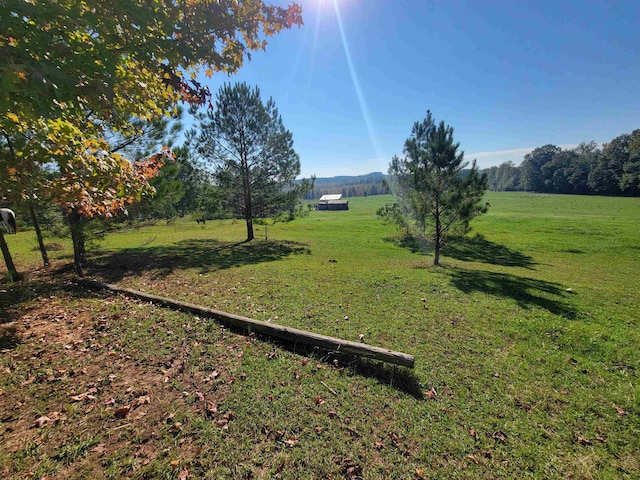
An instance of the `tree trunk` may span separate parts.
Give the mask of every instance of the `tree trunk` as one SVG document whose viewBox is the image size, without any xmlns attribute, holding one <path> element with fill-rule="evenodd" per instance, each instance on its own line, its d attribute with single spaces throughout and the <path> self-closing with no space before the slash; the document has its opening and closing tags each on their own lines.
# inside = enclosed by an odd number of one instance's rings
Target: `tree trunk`
<svg viewBox="0 0 640 480">
<path fill-rule="evenodd" d="M 252 241 L 254 238 L 254 233 L 252 220 L 249 216 L 249 218 L 246 218 L 247 232 L 247 241 Z"/>
<path fill-rule="evenodd" d="M 31 202 L 29 202 L 29 207 L 31 219 L 35 229 L 44 267 L 48 267 L 50 264 L 47 252 L 44 244 L 39 223 L 35 211 Z"/>
<path fill-rule="evenodd" d="M 72 209 L 69 213 L 69 222 L 71 231 L 74 254 L 74 265 L 76 273 L 79 277 L 83 277 L 83 271 L 82 269 L 86 260 L 85 239 L 81 214 L 76 209 Z"/>
<path fill-rule="evenodd" d="M 252 241 L 254 238 L 254 234 L 252 218 L 253 214 L 252 209 L 252 204 L 251 189 L 248 166 L 243 161 L 243 189 L 245 209 L 245 217 L 247 228 L 247 241 Z"/>
<path fill-rule="evenodd" d="M 439 200 L 440 199 L 436 198 L 435 226 L 434 257 L 433 266 L 440 266 L 440 251 L 442 239 L 441 213 L 440 208 Z"/>
<path fill-rule="evenodd" d="M 0 248 L 2 252 L 8 272 L 11 283 L 20 279 L 20 276 L 16 269 L 14 264 L 3 233 L 0 227 Z"/>
</svg>

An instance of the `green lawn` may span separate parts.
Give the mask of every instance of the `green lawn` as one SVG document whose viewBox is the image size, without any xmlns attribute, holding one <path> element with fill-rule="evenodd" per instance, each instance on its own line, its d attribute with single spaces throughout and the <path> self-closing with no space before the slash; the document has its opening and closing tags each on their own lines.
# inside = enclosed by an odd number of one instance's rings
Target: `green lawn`
<svg viewBox="0 0 640 480">
<path fill-rule="evenodd" d="M 350 211 L 316 212 L 293 222 L 269 227 L 266 241 L 263 226 L 257 226 L 255 242 L 244 244 L 244 222 L 208 222 L 204 228 L 189 220 L 111 233 L 90 252 L 88 274 L 102 280 L 259 319 L 357 341 L 361 334 L 368 343 L 415 355 L 414 371 L 332 357 L 295 346 L 289 348 L 230 333 L 207 320 L 120 298 L 82 293 L 63 283 L 53 285 L 35 273 L 23 284 L 1 284 L 0 313 L 7 312 L 1 366 L 9 372 L 0 379 L 3 422 L 0 426 L 0 465 L 10 478 L 36 477 L 177 478 L 186 472 L 194 478 L 640 478 L 640 320 L 640 199 L 504 193 L 489 193 L 490 213 L 472 222 L 473 230 L 465 241 L 445 248 L 442 267 L 433 268 L 431 249 L 400 245 L 393 227 L 380 222 L 374 212 L 392 197 L 349 198 Z M 38 319 L 44 329 L 53 319 L 37 309 L 48 302 L 71 313 L 56 325 L 78 333 L 87 352 L 63 342 L 39 343 L 25 325 Z M 116 419 L 104 401 L 113 395 L 118 406 L 138 398 L 117 388 L 144 385 L 151 399 L 147 417 Z M 19 270 L 29 270 L 39 263 L 32 231 L 6 237 Z M 94 408 L 77 408 L 63 382 L 80 390 L 98 384 Z M 66 420 L 16 436 L 22 426 L 51 411 L 65 412 Z M 52 258 L 71 262 L 69 242 L 59 241 Z M 66 372 L 58 383 L 37 380 L 56 368 Z M 203 406 L 210 397 L 218 406 L 213 414 Z M 182 370 L 168 374 L 179 361 Z M 29 351 L 45 351 L 37 358 Z"/>
</svg>

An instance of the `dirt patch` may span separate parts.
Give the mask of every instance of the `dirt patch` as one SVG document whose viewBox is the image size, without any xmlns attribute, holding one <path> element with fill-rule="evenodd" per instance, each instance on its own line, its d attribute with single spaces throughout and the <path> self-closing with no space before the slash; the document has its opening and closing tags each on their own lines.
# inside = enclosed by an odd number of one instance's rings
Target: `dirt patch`
<svg viewBox="0 0 640 480">
<path fill-rule="evenodd" d="M 218 408 L 230 392 L 246 338 L 230 334 L 216 335 L 216 348 L 233 353 L 219 358 L 220 367 L 214 372 L 195 367 L 191 358 L 197 335 L 188 334 L 195 326 L 181 323 L 187 316 L 164 319 L 164 312 L 154 312 L 154 307 L 120 297 L 102 296 L 74 291 L 71 283 L 57 280 L 47 295 L 12 306 L 4 299 L 7 320 L 0 324 L 0 372 L 0 466 L 0 475 L 4 478 L 119 478 L 136 475 L 160 457 L 168 470 L 179 470 L 181 464 L 198 454 L 184 417 L 197 418 L 224 426 L 228 420 L 223 409 Z M 157 338 L 157 350 L 137 344 L 143 338 Z M 184 329 L 184 335 L 174 335 L 173 330 Z M 4 290 L 5 297 L 20 292 Z M 27 283 L 13 289 L 31 288 Z"/>
</svg>

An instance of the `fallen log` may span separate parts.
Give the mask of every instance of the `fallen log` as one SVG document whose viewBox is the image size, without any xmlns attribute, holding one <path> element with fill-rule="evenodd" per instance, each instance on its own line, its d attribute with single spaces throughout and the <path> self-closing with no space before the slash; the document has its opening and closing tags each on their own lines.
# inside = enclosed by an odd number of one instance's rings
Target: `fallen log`
<svg viewBox="0 0 640 480">
<path fill-rule="evenodd" d="M 209 308 L 189 303 L 162 297 L 111 284 L 107 284 L 90 279 L 82 278 L 77 282 L 87 287 L 107 290 L 124 294 L 131 297 L 167 307 L 212 318 L 227 326 L 242 329 L 249 333 L 253 332 L 279 339 L 317 347 L 330 351 L 339 352 L 366 358 L 374 359 L 411 368 L 414 368 L 414 356 L 378 347 L 337 338 L 289 327 L 277 325 Z"/>
</svg>

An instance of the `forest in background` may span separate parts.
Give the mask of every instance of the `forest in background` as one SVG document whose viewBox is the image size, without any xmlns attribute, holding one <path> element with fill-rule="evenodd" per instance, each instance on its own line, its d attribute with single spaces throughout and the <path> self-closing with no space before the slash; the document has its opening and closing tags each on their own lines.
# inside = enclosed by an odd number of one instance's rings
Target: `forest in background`
<svg viewBox="0 0 640 480">
<path fill-rule="evenodd" d="M 495 191 L 525 191 L 566 194 L 591 194 L 613 196 L 640 196 L 640 129 L 636 129 L 630 134 L 623 134 L 600 146 L 593 142 L 584 142 L 573 149 L 563 149 L 551 144 L 538 147 L 524 157 L 523 162 L 517 167 L 512 161 L 484 170 L 488 177 L 489 189 Z"/>
<path fill-rule="evenodd" d="M 640 128 L 629 134 L 623 134 L 602 145 L 593 142 L 584 142 L 572 149 L 564 149 L 551 144 L 538 147 L 524 157 L 520 165 L 508 162 L 482 170 L 488 176 L 488 189 L 494 191 L 526 191 L 546 193 L 617 196 L 640 196 Z M 314 190 L 308 193 L 306 199 L 316 199 L 325 194 L 342 194 L 344 198 L 391 193 L 387 184 L 388 176 L 380 172 L 375 172 L 359 176 L 339 176 L 328 178 L 316 178 Z"/>
</svg>

